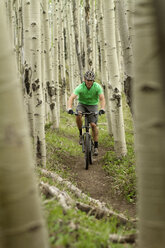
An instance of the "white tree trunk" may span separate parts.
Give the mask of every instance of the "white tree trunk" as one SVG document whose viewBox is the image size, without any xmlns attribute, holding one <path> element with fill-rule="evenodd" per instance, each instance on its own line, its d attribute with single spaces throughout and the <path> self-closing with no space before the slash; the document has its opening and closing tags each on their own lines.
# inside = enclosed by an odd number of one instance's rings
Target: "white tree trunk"
<svg viewBox="0 0 165 248">
<path fill-rule="evenodd" d="M 79 72 L 81 83 L 83 80 L 83 70 L 81 56 L 80 45 L 80 41 L 78 21 L 78 8 L 77 1 L 75 0 L 73 0 L 72 4 L 73 16 L 74 33 L 75 37 L 75 48 L 77 56 L 77 59 L 79 68 Z"/>
<path fill-rule="evenodd" d="M 116 46 L 115 33 L 114 6 L 114 2 L 111 0 L 105 0 L 104 5 L 104 13 L 105 36 L 107 45 L 106 47 L 107 51 L 107 55 L 108 67 L 110 79 L 111 86 L 112 88 L 110 98 L 111 96 L 111 113 L 112 127 L 114 139 L 114 146 L 116 154 L 118 157 L 126 155 L 127 151 L 125 137 L 124 122 L 123 118 L 122 103 L 121 86 L 119 82 L 119 74 L 117 57 Z"/>
<path fill-rule="evenodd" d="M 125 5 L 123 1 L 115 0 L 116 5 L 116 15 L 118 26 L 119 33 L 120 37 L 122 50 L 123 56 L 124 74 L 125 74 L 124 85 L 124 90 L 127 97 L 127 102 L 130 108 L 130 109 L 132 113 L 131 101 L 131 97 L 132 77 L 133 56 L 132 51 L 132 46 L 130 40 L 128 25 L 126 16 L 125 11 Z"/>
<path fill-rule="evenodd" d="M 40 12 L 40 2 L 41 1 L 38 0 L 29 2 L 30 3 L 30 7 L 31 21 L 30 25 L 31 33 L 30 31 L 32 43 L 31 50 L 31 54 L 32 76 L 32 87 L 34 102 L 34 142 L 35 150 L 37 161 L 37 163 L 41 163 L 41 164 L 44 168 L 46 165 L 46 153 L 45 134 L 44 127 L 45 123 L 44 118 L 44 106 L 42 89 L 41 78 L 41 33 Z"/>
<path fill-rule="evenodd" d="M 100 36 L 101 57 L 101 62 L 102 66 L 101 67 L 101 80 L 103 85 L 105 97 L 106 103 L 106 114 L 108 126 L 108 132 L 111 136 L 112 134 L 112 125 L 111 121 L 110 100 L 110 93 L 109 86 L 107 61 L 107 56 L 105 46 L 105 42 L 104 25 L 103 20 L 104 18 L 102 10 L 102 5 L 101 1 L 98 1 L 98 6 L 97 10 L 98 18 L 98 25 Z"/>
<path fill-rule="evenodd" d="M 58 10 L 59 6 L 57 0 L 54 0 L 53 3 L 53 39 L 53 61 L 54 61 L 53 65 L 54 71 L 53 69 L 54 76 L 52 77 L 54 77 L 56 93 L 56 106 L 55 104 L 56 117 L 55 128 L 59 128 L 60 122 L 60 98 L 59 81 L 59 40 L 58 33 L 59 25 Z"/>
<path fill-rule="evenodd" d="M 44 60 L 45 64 L 44 69 L 45 67 L 45 82 L 47 90 L 48 100 L 51 116 L 51 121 L 54 128 L 55 126 L 56 119 L 55 104 L 56 106 L 55 97 L 55 84 L 53 80 L 52 63 L 52 50 L 51 46 L 50 27 L 49 22 L 48 7 L 49 1 L 47 0 L 43 0 L 43 17 L 44 43 L 44 55 L 45 59 Z"/>
<path fill-rule="evenodd" d="M 85 0 L 85 16 L 86 30 L 87 46 L 87 69 L 90 70 L 88 69 L 92 70 L 93 66 L 92 55 L 92 46 L 91 31 L 91 13 L 90 4 L 90 0 Z"/>
<path fill-rule="evenodd" d="M 60 62 L 61 80 L 61 90 L 62 104 L 63 110 L 66 110 L 67 102 L 67 93 L 66 76 L 66 69 L 65 54 L 64 37 L 65 22 L 64 18 L 63 7 L 64 9 L 63 2 L 62 0 L 59 3 L 59 19 L 60 27 L 59 31 L 60 39 Z"/>
<path fill-rule="evenodd" d="M 96 39 L 97 41 L 96 36 L 96 18 L 95 14 L 96 10 L 95 5 L 96 4 L 95 1 L 91 1 L 91 32 L 92 46 L 91 44 L 92 48 L 92 60 L 93 66 L 92 66 L 95 73 L 96 71 Z"/>
<path fill-rule="evenodd" d="M 32 83 L 31 79 L 32 75 L 31 56 L 31 45 L 30 26 L 30 9 L 29 0 L 25 0 L 23 4 L 23 25 L 24 23 L 23 29 L 23 33 L 24 41 L 23 39 L 24 49 L 24 86 L 23 84 L 24 90 L 24 97 L 25 105 L 27 113 L 28 118 L 30 125 L 31 136 L 34 136 L 34 107 L 32 93 L 32 86 L 31 88 Z"/>
<path fill-rule="evenodd" d="M 73 43 L 74 39 L 73 34 L 73 28 L 72 24 L 73 26 L 72 10 L 71 8 L 72 6 L 68 0 L 67 7 L 67 14 L 66 12 L 67 18 L 67 30 L 68 46 L 69 68 L 69 82 L 70 90 L 70 94 L 73 93 L 74 87 L 75 89 L 74 74 L 74 66 L 73 62 L 74 58 L 74 53 L 73 49 L 74 45 Z"/>
<path fill-rule="evenodd" d="M 88 62 L 87 47 L 87 40 L 86 27 L 85 12 L 85 0 L 83 2 L 83 14 L 82 12 L 83 18 L 82 16 L 83 20 L 83 32 L 82 30 L 83 36 L 83 50 L 85 58 L 84 57 L 85 68 L 84 66 L 85 73 L 88 69 Z"/>
<path fill-rule="evenodd" d="M 23 108 L 23 103 L 21 87 L 19 84 L 18 73 L 16 66 L 16 57 L 14 56 L 10 41 L 9 33 L 7 28 L 6 21 L 4 14 L 5 10 L 2 6 L 2 2 L 0 2 L 0 53 L 0 117 L 1 115 L 0 124 L 0 194 L 0 243 L 1 247 L 16 248 L 38 248 L 48 248 L 48 239 L 42 215 L 40 201 L 33 169 L 32 151 L 30 143 L 28 127 Z"/>
</svg>

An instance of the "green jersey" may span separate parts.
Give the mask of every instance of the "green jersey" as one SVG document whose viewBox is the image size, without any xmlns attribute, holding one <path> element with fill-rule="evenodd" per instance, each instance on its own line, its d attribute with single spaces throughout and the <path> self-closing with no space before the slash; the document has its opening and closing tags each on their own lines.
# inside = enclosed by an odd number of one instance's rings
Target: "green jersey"
<svg viewBox="0 0 165 248">
<path fill-rule="evenodd" d="M 73 93 L 78 96 L 78 99 L 80 103 L 88 105 L 97 105 L 99 101 L 99 95 L 103 93 L 102 87 L 97 83 L 95 81 L 90 89 L 89 90 L 86 86 L 85 82 L 83 82 L 83 83 L 76 87 Z"/>
</svg>

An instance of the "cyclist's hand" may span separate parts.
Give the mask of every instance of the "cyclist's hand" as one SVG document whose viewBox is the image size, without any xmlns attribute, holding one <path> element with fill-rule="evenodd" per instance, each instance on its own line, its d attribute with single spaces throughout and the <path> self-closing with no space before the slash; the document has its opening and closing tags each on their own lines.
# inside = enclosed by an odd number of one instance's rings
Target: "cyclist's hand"
<svg viewBox="0 0 165 248">
<path fill-rule="evenodd" d="M 69 109 L 68 112 L 68 114 L 74 115 L 72 114 L 74 113 L 72 109 Z"/>
<path fill-rule="evenodd" d="M 105 114 L 105 110 L 104 109 L 100 109 L 99 111 L 99 115 Z"/>
</svg>

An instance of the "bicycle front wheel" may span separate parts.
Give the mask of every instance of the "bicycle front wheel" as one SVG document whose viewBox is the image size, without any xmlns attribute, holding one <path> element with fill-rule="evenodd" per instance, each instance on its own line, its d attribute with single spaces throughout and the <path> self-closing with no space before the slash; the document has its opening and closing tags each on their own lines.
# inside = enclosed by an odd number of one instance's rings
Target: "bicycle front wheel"
<svg viewBox="0 0 165 248">
<path fill-rule="evenodd" d="M 90 141 L 89 134 L 90 133 L 86 133 L 85 140 L 85 169 L 88 170 L 90 160 L 89 159 L 90 146 L 89 141 Z"/>
</svg>

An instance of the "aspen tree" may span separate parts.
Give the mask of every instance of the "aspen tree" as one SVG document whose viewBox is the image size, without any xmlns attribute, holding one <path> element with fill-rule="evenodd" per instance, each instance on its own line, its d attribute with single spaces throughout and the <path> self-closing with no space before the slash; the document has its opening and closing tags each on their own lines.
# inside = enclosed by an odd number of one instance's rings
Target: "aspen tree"
<svg viewBox="0 0 165 248">
<path fill-rule="evenodd" d="M 58 128 L 59 128 L 60 120 L 60 99 L 59 82 L 59 44 L 58 46 L 59 42 L 58 31 L 59 27 L 58 10 L 58 2 L 59 1 L 55 0 L 53 2 L 53 74 L 55 75 L 53 75 L 55 83 L 55 89 L 56 103 L 55 108 L 56 116 L 55 127 Z"/>
<path fill-rule="evenodd" d="M 78 29 L 79 29 L 78 24 L 78 12 L 77 14 L 78 10 L 77 1 L 75 0 L 72 1 L 73 19 L 74 30 L 75 40 L 75 46 L 77 57 L 79 69 L 79 73 L 81 82 L 83 81 L 83 70 L 81 58 L 80 47 L 79 42 L 80 42 L 79 38 L 79 34 Z"/>
<path fill-rule="evenodd" d="M 83 78 L 83 67 L 80 68 L 82 68 L 81 71 L 82 69 L 81 75 L 81 79 L 80 76 L 80 69 L 78 60 L 77 55 L 76 47 L 75 30 L 74 24 L 73 11 L 73 6 L 74 5 L 70 4 L 70 10 L 71 22 L 71 26 L 72 38 L 73 38 L 72 40 L 73 44 L 72 48 L 73 56 L 73 67 L 74 83 L 74 88 L 80 83 Z M 77 98 L 74 102 L 75 105 L 77 100 Z M 81 57 L 80 58 L 81 60 Z M 81 65 L 82 67 L 82 64 Z"/>
<path fill-rule="evenodd" d="M 7 17 L 8 29 L 9 29 L 10 39 L 12 40 L 12 44 L 14 47 L 14 29 L 15 31 L 14 22 L 14 16 L 13 5 L 13 1 L 11 0 L 6 0 L 6 9 Z"/>
<path fill-rule="evenodd" d="M 73 30 L 72 25 L 73 21 L 72 20 L 72 15 L 71 4 L 68 0 L 67 5 L 67 16 L 66 14 L 67 22 L 67 28 L 68 36 L 67 34 L 68 40 L 68 48 L 69 70 L 69 80 L 70 90 L 70 94 L 74 92 L 73 91 L 75 87 L 74 82 L 75 84 L 74 79 L 74 66 L 73 61 L 74 57 L 73 59 L 74 54 L 73 49 L 73 38 L 74 40 L 73 34 Z"/>
<path fill-rule="evenodd" d="M 92 48 L 92 56 L 93 68 L 95 72 L 96 70 L 96 29 L 95 18 L 96 20 L 95 13 L 96 9 L 95 8 L 95 1 L 91 1 L 91 38 L 92 42 L 91 40 L 92 46 L 91 44 Z"/>
<path fill-rule="evenodd" d="M 83 0 L 83 9 L 82 16 L 83 22 L 82 26 L 83 40 L 83 53 L 84 67 L 85 73 L 88 69 L 88 63 L 87 48 L 87 39 L 86 28 L 85 13 L 85 0 Z"/>
<path fill-rule="evenodd" d="M 56 119 L 55 104 L 55 84 L 53 80 L 52 63 L 52 50 L 51 46 L 50 27 L 49 23 L 48 7 L 49 1 L 47 0 L 43 0 L 42 4 L 43 8 L 43 21 L 44 39 L 44 57 L 45 67 L 44 65 L 45 71 L 45 83 L 46 85 L 49 104 L 50 111 L 51 115 L 51 121 L 54 128 L 55 128 L 56 124 L 55 125 Z"/>
<path fill-rule="evenodd" d="M 134 32 L 134 22 L 135 6 L 135 1 L 129 0 L 127 0 L 126 3 L 126 14 L 128 22 L 129 36 L 131 44 L 132 44 L 133 40 Z"/>
<path fill-rule="evenodd" d="M 92 53 L 92 46 L 91 31 L 91 18 L 90 20 L 91 15 L 90 2 L 90 0 L 84 0 L 85 2 L 85 14 L 86 30 L 87 46 L 87 51 L 88 65 L 88 69 L 92 69 L 93 68 Z"/>
<path fill-rule="evenodd" d="M 29 0 L 25 0 L 23 3 L 22 7 L 23 9 L 23 39 L 24 59 L 24 64 L 23 79 L 24 97 L 24 101 L 27 114 L 28 118 L 30 124 L 31 136 L 34 136 L 34 107 L 32 93 L 32 83 L 31 79 L 32 75 L 31 54 L 31 48 L 30 21 L 30 4 Z"/>
<path fill-rule="evenodd" d="M 10 39 L 4 14 L 4 9 L 1 2 L 0 5 L 0 56 L 0 113 L 1 117 L 0 122 L 0 156 L 1 160 L 0 165 L 0 230 L 0 243 L 2 248 L 39 248 L 48 248 L 48 239 L 42 215 L 40 202 L 32 165 L 33 165 L 32 152 L 30 144 L 28 128 L 24 110 L 23 109 L 23 100 L 21 96 L 21 88 L 19 84 L 19 80 L 16 65 L 16 58 L 14 55 L 13 50 L 9 41 Z"/>
<path fill-rule="evenodd" d="M 101 65 L 102 63 L 101 70 L 101 80 L 103 85 L 105 97 L 106 103 L 106 114 L 108 126 L 108 132 L 111 136 L 112 134 L 112 128 L 110 112 L 110 99 L 109 84 L 107 62 L 107 56 L 105 46 L 105 39 L 104 28 L 103 17 L 104 19 L 102 8 L 102 2 L 100 1 L 97 2 L 98 6 L 97 11 L 99 22 L 98 20 L 98 25 L 100 36 L 101 55 Z"/>
<path fill-rule="evenodd" d="M 63 1 L 61 0 L 59 3 L 59 18 L 60 26 L 61 26 L 59 30 L 60 40 L 60 62 L 61 80 L 61 86 L 62 100 L 63 110 L 65 110 L 67 105 L 67 93 L 66 76 L 66 70 L 65 53 L 64 36 L 65 28 L 64 11 Z"/>
<path fill-rule="evenodd" d="M 135 57 L 135 78 L 133 99 L 134 101 L 134 116 L 136 137 L 135 141 L 137 168 L 138 188 L 139 202 L 138 206 L 139 228 L 138 248 L 160 248 L 165 247 L 165 194 L 165 154 L 164 150 L 165 144 L 165 113 L 164 115 L 165 103 L 164 78 L 161 77 L 164 76 L 164 64 L 161 64 L 161 55 L 162 51 L 158 39 L 158 29 L 161 29 L 157 24 L 154 1 L 150 0 L 137 0 L 135 6 L 136 10 L 135 15 L 135 36 L 134 43 L 135 49 L 134 53 Z M 157 13 L 160 15 L 161 11 Z"/>
<path fill-rule="evenodd" d="M 29 1 L 30 5 L 31 23 L 30 24 L 31 33 L 30 31 L 32 44 L 31 51 L 32 79 L 32 91 L 34 102 L 34 142 L 35 150 L 37 161 L 37 163 L 41 163 L 41 165 L 45 167 L 46 165 L 46 152 L 45 135 L 44 124 L 45 126 L 44 113 L 44 106 L 42 89 L 41 78 L 41 33 L 40 12 L 40 2 L 41 1 L 38 0 L 34 1 Z"/>
<path fill-rule="evenodd" d="M 44 26 L 45 22 L 44 13 L 45 13 L 43 8 L 43 4 L 41 3 L 40 13 L 41 15 L 41 48 L 41 69 L 42 67 L 41 73 L 41 77 L 42 91 L 44 107 L 44 120 L 45 124 L 48 123 L 50 123 L 50 114 L 49 101 L 48 92 L 46 84 L 46 71 L 45 64 L 47 68 L 47 66 L 45 62 L 45 45 L 45 41 Z"/>
<path fill-rule="evenodd" d="M 22 19 L 22 1 L 18 0 L 14 2 L 13 3 L 13 10 L 14 30 L 14 45 L 16 53 L 17 59 L 18 68 L 20 73 L 21 73 L 22 67 L 22 37 L 23 39 L 22 30 L 22 24 L 23 26 Z"/>
<path fill-rule="evenodd" d="M 96 73 L 98 78 L 100 78 L 101 72 L 101 62 L 100 64 L 101 60 L 100 45 L 101 40 L 100 36 L 101 38 L 100 31 L 100 17 L 98 13 L 99 13 L 99 8 L 98 10 L 99 6 L 98 8 L 99 4 L 99 2 L 97 2 L 96 5 Z"/>
<path fill-rule="evenodd" d="M 129 33 L 128 24 L 125 12 L 125 5 L 123 1 L 115 0 L 116 20 L 117 18 L 118 27 L 121 43 L 122 50 L 123 56 L 123 61 L 125 77 L 124 82 L 124 91 L 126 95 L 127 99 L 127 102 L 130 108 L 130 109 L 132 113 L 131 100 L 131 96 L 132 78 L 132 62 L 133 64 L 132 58 L 133 60 L 132 48 L 130 40 Z"/>
<path fill-rule="evenodd" d="M 107 50 L 107 57 L 109 74 L 110 78 L 111 88 L 111 92 L 110 98 L 111 112 L 112 128 L 114 139 L 114 146 L 116 154 L 118 157 L 126 155 L 127 151 L 125 137 L 124 122 L 123 118 L 122 103 L 121 86 L 119 82 L 119 74 L 117 57 L 116 46 L 115 33 L 114 8 L 114 4 L 113 0 L 105 0 L 104 3 L 104 14 L 105 40 L 107 44 L 106 48 Z"/>
</svg>

